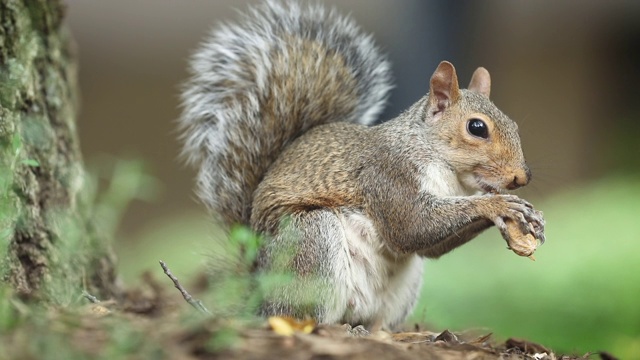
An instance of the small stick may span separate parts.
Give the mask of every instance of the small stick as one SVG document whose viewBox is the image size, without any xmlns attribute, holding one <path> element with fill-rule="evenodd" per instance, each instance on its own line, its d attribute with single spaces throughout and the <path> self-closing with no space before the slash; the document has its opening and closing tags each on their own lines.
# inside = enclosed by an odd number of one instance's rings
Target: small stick
<svg viewBox="0 0 640 360">
<path fill-rule="evenodd" d="M 100 300 L 96 297 L 83 290 L 82 295 L 93 304 L 100 303 Z"/>
<path fill-rule="evenodd" d="M 185 301 L 186 301 L 192 306 L 199 311 L 206 314 L 211 315 L 211 313 L 204 305 L 201 301 L 192 297 L 182 286 L 177 278 L 173 275 L 168 267 L 164 261 L 160 260 L 159 262 L 164 271 L 165 274 L 171 279 L 174 284 L 175 288 L 179 290 L 183 297 Z"/>
</svg>

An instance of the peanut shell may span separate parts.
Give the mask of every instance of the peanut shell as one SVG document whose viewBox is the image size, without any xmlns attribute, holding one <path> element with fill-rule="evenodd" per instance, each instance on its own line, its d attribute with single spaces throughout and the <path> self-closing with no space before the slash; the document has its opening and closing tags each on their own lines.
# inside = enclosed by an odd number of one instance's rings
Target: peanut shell
<svg viewBox="0 0 640 360">
<path fill-rule="evenodd" d="M 520 256 L 525 256 L 530 258 L 535 261 L 533 254 L 539 245 L 538 242 L 533 235 L 529 233 L 523 234 L 520 228 L 516 222 L 510 219 L 506 219 L 505 222 L 507 230 L 508 239 L 507 242 L 510 249 L 515 253 Z"/>
</svg>

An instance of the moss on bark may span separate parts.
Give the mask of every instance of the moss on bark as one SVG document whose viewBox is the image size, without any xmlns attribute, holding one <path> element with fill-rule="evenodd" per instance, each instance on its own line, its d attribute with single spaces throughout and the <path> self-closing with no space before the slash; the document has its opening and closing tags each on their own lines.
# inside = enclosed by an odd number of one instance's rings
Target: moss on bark
<svg viewBox="0 0 640 360">
<path fill-rule="evenodd" d="M 0 269 L 3 281 L 8 282 L 17 293 L 25 297 L 63 303 L 78 295 L 78 291 L 82 288 L 102 297 L 109 297 L 115 294 L 113 261 L 108 244 L 95 230 L 91 222 L 92 209 L 77 138 L 76 121 L 78 95 L 76 57 L 72 39 L 63 21 L 65 9 L 61 0 L 6 0 L 0 2 Z"/>
</svg>

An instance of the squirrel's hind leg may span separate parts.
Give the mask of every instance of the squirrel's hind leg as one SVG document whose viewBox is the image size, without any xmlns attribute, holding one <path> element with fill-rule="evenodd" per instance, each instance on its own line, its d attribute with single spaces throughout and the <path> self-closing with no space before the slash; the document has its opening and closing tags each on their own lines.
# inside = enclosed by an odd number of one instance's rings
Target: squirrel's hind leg
<svg viewBox="0 0 640 360">
<path fill-rule="evenodd" d="M 336 260 L 340 256 L 335 239 L 344 236 L 342 224 L 336 214 L 329 209 L 315 209 L 315 210 L 296 213 L 283 220 L 277 235 L 268 236 L 258 259 L 258 272 L 265 277 L 264 299 L 259 311 L 264 316 L 284 315 L 302 319 L 311 317 L 319 323 L 339 323 L 348 307 L 345 295 L 346 288 L 335 280 Z"/>
<path fill-rule="evenodd" d="M 267 239 L 258 263 L 259 271 L 265 274 L 280 275 L 282 280 L 267 289 L 261 311 L 262 315 L 286 315 L 298 318 L 313 317 L 319 323 L 348 323 L 353 326 L 362 325 L 368 328 L 379 327 L 389 328 L 403 321 L 415 303 L 422 276 L 422 261 L 415 255 L 398 258 L 390 257 L 380 243 L 372 222 L 357 209 L 323 209 L 294 213 L 283 222 L 278 234 Z"/>
</svg>

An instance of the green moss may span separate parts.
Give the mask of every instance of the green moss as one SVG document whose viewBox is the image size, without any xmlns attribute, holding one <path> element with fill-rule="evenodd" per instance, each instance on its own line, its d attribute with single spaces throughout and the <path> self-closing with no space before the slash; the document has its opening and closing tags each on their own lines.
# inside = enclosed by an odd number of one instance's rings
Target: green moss
<svg viewBox="0 0 640 360">
<path fill-rule="evenodd" d="M 74 301 L 82 286 L 88 286 L 94 292 L 109 294 L 114 278 L 108 238 L 113 232 L 98 235 L 93 224 L 95 212 L 89 195 L 84 195 L 84 184 L 91 183 L 85 177 L 75 130 L 76 106 L 76 66 L 69 33 L 62 22 L 64 14 L 62 1 L 46 0 L 21 1 L 9 0 L 0 4 L 2 12 L 0 26 L 5 47 L 0 50 L 0 163 L 0 224 L 2 228 L 0 235 L 0 267 L 4 280 L 8 280 L 24 293 L 47 299 L 56 304 L 68 304 Z"/>
<path fill-rule="evenodd" d="M 24 317 L 13 297 L 13 292 L 6 286 L 0 285 L 0 335 L 9 333 L 15 330 L 21 324 Z"/>
<path fill-rule="evenodd" d="M 25 15 L 25 10 L 21 2 L 17 1 L 8 1 L 4 10 L 8 12 L 11 11 L 13 22 L 6 22 L 1 26 L 6 34 L 6 46 L 3 58 L 4 62 L 0 63 L 0 106 L 10 110 L 15 110 L 22 100 L 22 94 L 29 96 L 33 96 L 35 92 L 33 87 L 35 70 L 34 65 L 34 61 L 42 50 L 39 49 L 40 45 L 39 38 L 32 28 L 31 19 Z"/>
<path fill-rule="evenodd" d="M 7 109 L 0 106 L 0 149 L 7 145 L 15 131 L 16 115 L 15 115 Z M 0 150 L 0 154 L 2 154 L 2 150 Z"/>
<path fill-rule="evenodd" d="M 27 147 L 32 148 L 30 152 L 37 151 L 39 152 L 50 153 L 56 142 L 55 134 L 50 127 L 43 123 L 40 116 L 30 114 L 22 117 L 21 128 L 22 139 Z"/>
<path fill-rule="evenodd" d="M 14 184 L 14 178 L 13 176 L 22 147 L 22 143 L 20 137 L 16 134 L 11 135 L 13 136 L 4 139 L 5 141 L 0 142 L 0 279 L 7 279 L 9 267 L 9 248 L 18 220 L 22 207 L 18 197 L 13 188 Z"/>
</svg>

